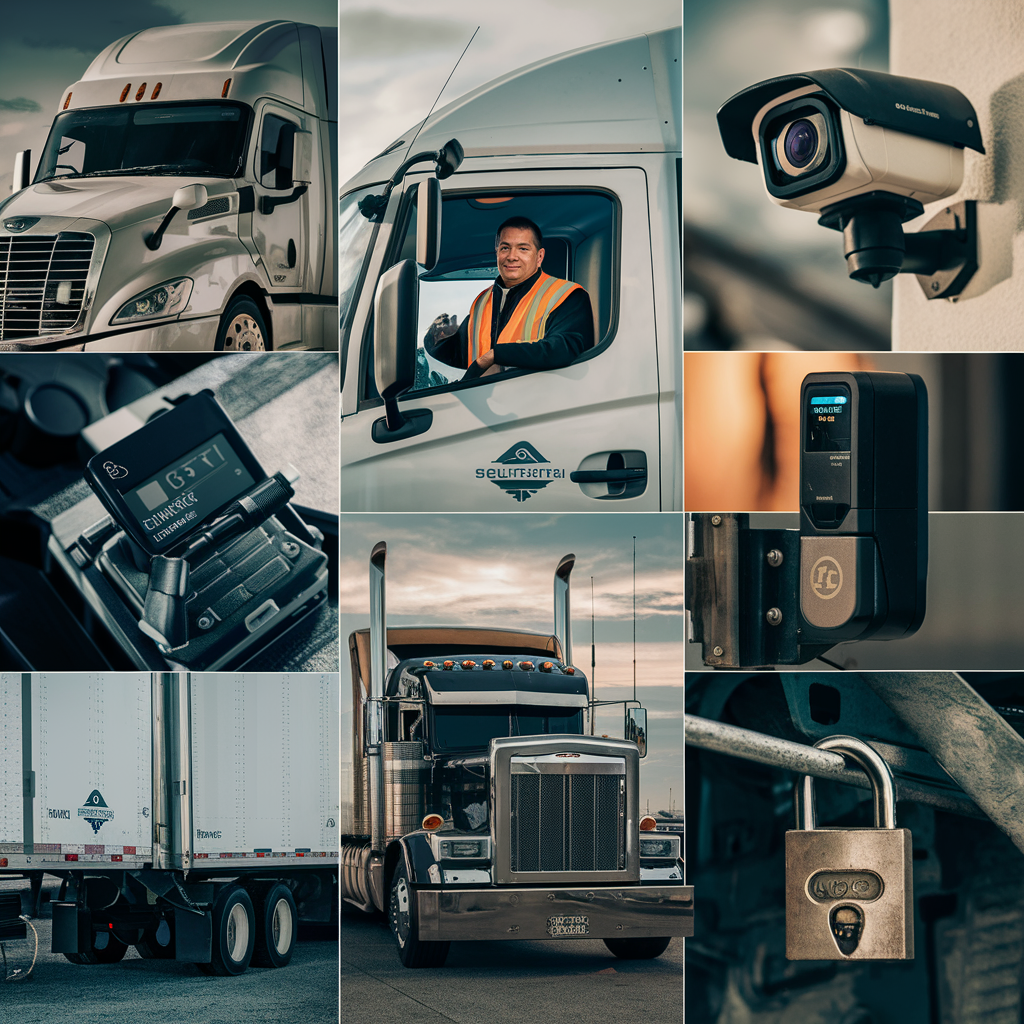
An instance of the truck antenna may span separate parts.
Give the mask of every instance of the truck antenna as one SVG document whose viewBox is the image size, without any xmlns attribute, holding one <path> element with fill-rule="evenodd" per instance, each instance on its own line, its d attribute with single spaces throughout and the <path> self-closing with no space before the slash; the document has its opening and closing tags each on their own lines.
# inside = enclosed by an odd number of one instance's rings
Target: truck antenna
<svg viewBox="0 0 1024 1024">
<path fill-rule="evenodd" d="M 412 147 L 416 140 L 436 106 L 436 105 L 455 72 L 461 61 L 479 31 L 480 27 L 479 24 L 456 62 L 428 112 L 410 142 L 406 154 L 406 160 L 412 151 Z"/>
<path fill-rule="evenodd" d="M 636 701 L 636 557 L 636 537 L 634 534 L 633 539 L 633 700 Z"/>
<path fill-rule="evenodd" d="M 593 701 L 596 701 L 596 666 L 595 643 L 594 589 L 594 577 L 591 575 L 592 605 L 592 635 L 591 682 L 592 704 L 590 718 L 590 729 L 591 735 L 594 735 L 594 724 L 595 710 L 593 706 Z"/>
</svg>

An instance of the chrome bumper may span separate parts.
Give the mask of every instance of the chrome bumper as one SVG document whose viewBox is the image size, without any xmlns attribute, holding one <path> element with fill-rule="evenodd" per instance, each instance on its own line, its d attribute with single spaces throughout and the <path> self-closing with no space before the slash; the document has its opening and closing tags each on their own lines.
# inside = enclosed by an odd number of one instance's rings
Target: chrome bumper
<svg viewBox="0 0 1024 1024">
<path fill-rule="evenodd" d="M 521 939 L 538 940 L 551 938 L 548 921 L 554 917 L 586 917 L 587 933 L 573 937 L 598 939 L 611 938 L 683 937 L 693 935 L 693 887 L 680 885 L 561 889 L 549 887 L 530 889 L 498 889 L 420 890 L 416 893 L 420 938 L 427 941 Z"/>
</svg>

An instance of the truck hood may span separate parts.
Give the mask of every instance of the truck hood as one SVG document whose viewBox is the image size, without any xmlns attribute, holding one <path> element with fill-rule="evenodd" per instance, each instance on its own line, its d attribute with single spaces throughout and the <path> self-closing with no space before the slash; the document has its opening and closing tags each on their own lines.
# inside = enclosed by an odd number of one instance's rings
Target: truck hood
<svg viewBox="0 0 1024 1024">
<path fill-rule="evenodd" d="M 177 188 L 189 184 L 204 184 L 210 195 L 234 191 L 234 184 L 221 178 L 207 179 L 177 176 L 143 177 L 126 176 L 52 180 L 34 184 L 15 195 L 0 207 L 0 220 L 5 221 L 17 217 L 60 217 L 72 221 L 80 218 L 102 221 L 112 230 L 163 216 L 170 207 L 172 195 Z"/>
</svg>

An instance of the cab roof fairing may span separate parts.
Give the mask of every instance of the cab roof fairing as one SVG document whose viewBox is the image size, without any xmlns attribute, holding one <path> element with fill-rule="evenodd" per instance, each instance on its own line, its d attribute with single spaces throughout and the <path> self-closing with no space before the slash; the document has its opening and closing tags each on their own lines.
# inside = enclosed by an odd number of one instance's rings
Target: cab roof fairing
<svg viewBox="0 0 1024 1024">
<path fill-rule="evenodd" d="M 61 113 L 70 91 L 70 109 L 119 106 L 122 88 L 131 85 L 124 106 L 153 101 L 152 92 L 159 81 L 161 88 L 156 103 L 220 99 L 226 78 L 232 81 L 226 99 L 251 104 L 262 98 L 276 98 L 321 119 L 337 120 L 337 30 L 286 21 L 263 22 L 213 22 L 145 29 L 112 42 L 93 60 L 80 80 L 61 93 L 57 111 Z M 145 94 L 136 102 L 135 95 L 145 82 Z M 325 61 L 328 81 L 322 82 Z"/>
<path fill-rule="evenodd" d="M 415 152 L 440 149 L 450 138 L 458 138 L 467 158 L 511 154 L 611 152 L 680 152 L 682 97 L 681 28 L 673 28 L 645 35 L 605 42 L 550 57 L 490 81 L 448 104 L 403 134 L 404 145 L 391 144 L 371 161 L 344 187 L 346 191 L 355 183 L 388 180 L 405 158 L 409 142 L 423 124 L 413 146 Z"/>
</svg>

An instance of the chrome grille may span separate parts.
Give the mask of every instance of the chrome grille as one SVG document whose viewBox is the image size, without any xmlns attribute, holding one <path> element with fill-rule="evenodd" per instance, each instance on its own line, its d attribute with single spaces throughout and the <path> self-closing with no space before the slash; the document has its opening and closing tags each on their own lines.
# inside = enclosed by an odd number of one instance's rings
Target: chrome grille
<svg viewBox="0 0 1024 1024">
<path fill-rule="evenodd" d="M 591 774 L 583 770 L 558 774 L 514 770 L 511 777 L 511 868 L 513 872 L 560 872 L 616 871 L 624 869 L 624 845 L 625 783 L 623 774 Z"/>
<path fill-rule="evenodd" d="M 0 341 L 58 335 L 75 327 L 81 314 L 95 241 L 94 235 L 78 232 L 62 232 L 56 235 L 28 235 L 0 236 Z"/>
</svg>

